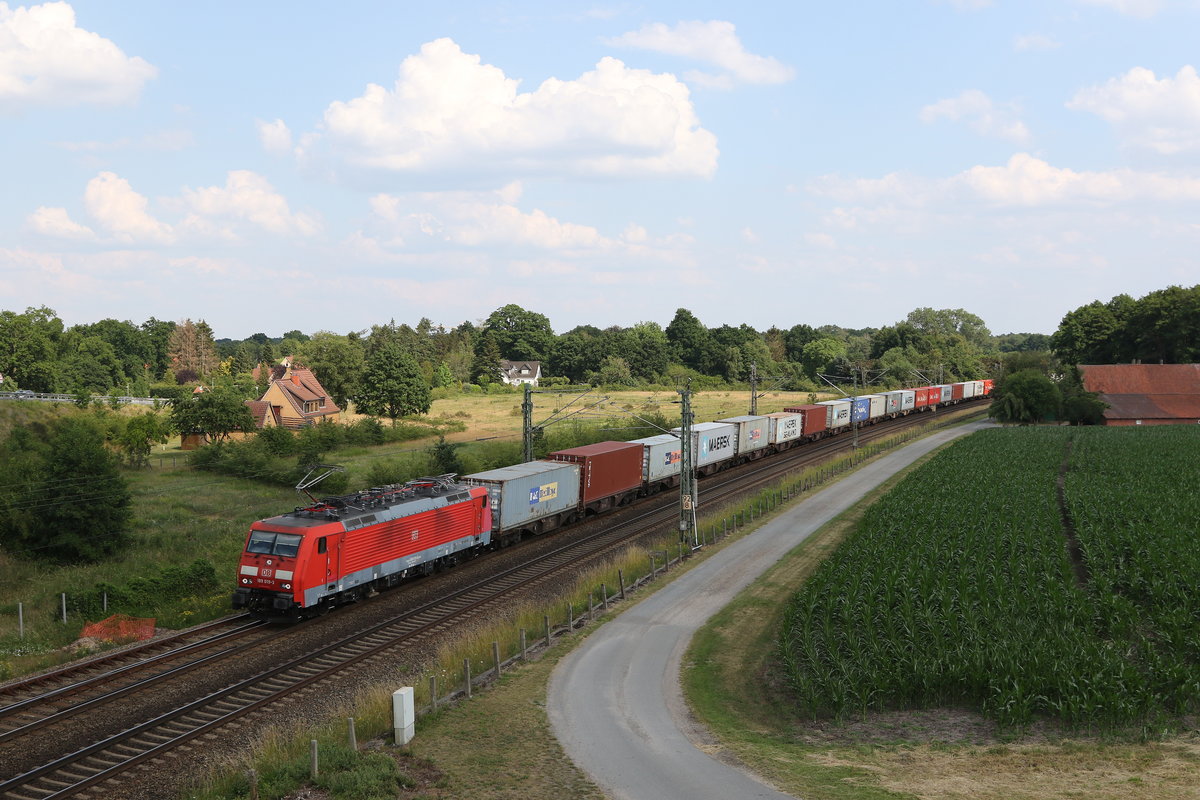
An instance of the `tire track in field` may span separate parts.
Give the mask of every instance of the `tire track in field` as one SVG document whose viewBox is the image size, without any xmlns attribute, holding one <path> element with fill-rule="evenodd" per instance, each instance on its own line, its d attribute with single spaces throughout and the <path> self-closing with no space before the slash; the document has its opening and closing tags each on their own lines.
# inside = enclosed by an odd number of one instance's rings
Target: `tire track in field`
<svg viewBox="0 0 1200 800">
<path fill-rule="evenodd" d="M 1067 503 L 1065 492 L 1065 479 L 1069 468 L 1074 439 L 1068 438 L 1065 444 L 1063 457 L 1056 482 L 1056 495 L 1066 542 L 1066 549 L 1075 577 L 1076 583 L 1079 589 L 1086 590 L 1090 581 L 1090 572 L 1077 536 L 1076 528 Z"/>
</svg>

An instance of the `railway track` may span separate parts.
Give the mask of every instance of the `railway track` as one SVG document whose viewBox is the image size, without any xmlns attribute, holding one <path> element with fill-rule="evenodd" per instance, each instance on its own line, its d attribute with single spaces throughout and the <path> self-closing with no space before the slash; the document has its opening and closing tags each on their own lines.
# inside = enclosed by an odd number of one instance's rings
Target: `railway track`
<svg viewBox="0 0 1200 800">
<path fill-rule="evenodd" d="M 613 517 L 607 517 L 554 539 L 556 545 L 529 562 L 489 575 L 393 618 L 346 632 L 334 641 L 296 654 L 213 691 L 190 696 L 165 712 L 105 735 L 16 775 L 0 775 L 0 799 L 13 800 L 108 796 L 126 772 L 198 740 L 218 741 L 221 730 L 287 700 L 315 690 L 349 670 L 369 671 L 381 663 L 394 661 L 397 650 L 435 639 L 451 627 L 510 603 L 514 595 L 545 583 L 562 579 L 590 560 L 596 560 L 678 519 L 675 501 L 667 493 Z M 74 683 L 67 678 L 68 670 L 57 672 L 59 684 L 38 694 L 33 679 L 15 685 L 35 694 L 0 707 L 0 757 L 27 742 L 76 715 L 104 714 L 106 706 L 136 696 L 158 681 L 177 680 L 181 671 L 201 671 L 254 647 L 264 649 L 260 637 L 222 647 L 261 627 L 226 622 L 230 627 L 209 637 L 212 643 L 193 642 L 176 651 L 145 656 L 160 666 L 141 670 L 136 662 L 93 667 Z M 725 503 L 844 449 L 850 437 L 840 436 L 791 450 L 703 480 L 701 495 L 707 505 Z M 888 436 L 909 425 L 929 422 L 926 414 L 863 428 L 858 435 L 861 443 Z M 71 670 L 99 664 L 100 658 Z"/>
</svg>

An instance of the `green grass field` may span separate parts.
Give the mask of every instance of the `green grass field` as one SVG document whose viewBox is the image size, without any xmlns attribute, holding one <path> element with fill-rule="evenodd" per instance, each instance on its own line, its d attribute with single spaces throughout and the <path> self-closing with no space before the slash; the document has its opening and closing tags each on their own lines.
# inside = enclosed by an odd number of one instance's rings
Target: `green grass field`
<svg viewBox="0 0 1200 800">
<path fill-rule="evenodd" d="M 1149 735 L 1176 727 L 1181 717 L 1200 710 L 1200 682 L 1195 668 L 1200 651 L 1200 619 L 1192 591 L 1200 576 L 1193 540 L 1200 431 L 1181 427 L 1142 430 L 1046 428 L 986 431 L 959 442 L 907 478 L 867 513 L 856 531 L 791 600 L 780 641 L 792 697 L 801 716 L 838 718 L 878 711 L 949 706 L 975 708 L 1010 728 L 1050 717 L 1070 730 L 1122 731 Z M 1063 463 L 1067 463 L 1066 502 L 1078 518 L 1085 570 L 1074 569 L 1055 488 Z"/>
</svg>

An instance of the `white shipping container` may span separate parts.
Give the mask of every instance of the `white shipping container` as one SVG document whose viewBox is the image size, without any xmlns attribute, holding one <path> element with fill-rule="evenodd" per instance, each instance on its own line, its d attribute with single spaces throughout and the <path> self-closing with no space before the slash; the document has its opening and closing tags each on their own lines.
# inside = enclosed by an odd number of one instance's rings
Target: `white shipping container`
<svg viewBox="0 0 1200 800">
<path fill-rule="evenodd" d="M 643 445 L 643 479 L 647 481 L 655 481 L 673 477 L 680 473 L 682 460 L 682 443 L 680 437 L 670 434 L 662 434 L 632 441 Z"/>
<path fill-rule="evenodd" d="M 738 433 L 737 454 L 744 454 L 764 448 L 769 444 L 769 422 L 766 416 L 750 415 L 743 415 L 735 417 L 717 420 L 717 422 L 732 424 L 738 427 Z"/>
<path fill-rule="evenodd" d="M 887 404 L 887 398 L 879 394 L 874 394 L 870 395 L 862 395 L 863 398 L 869 399 L 870 403 L 870 407 L 868 419 L 876 419 L 885 415 Z"/>
<path fill-rule="evenodd" d="M 827 429 L 831 430 L 849 425 L 851 421 L 852 402 L 849 400 L 826 400 L 818 403 L 818 405 L 824 405 L 829 409 L 827 413 Z"/>
<path fill-rule="evenodd" d="M 897 390 L 883 393 L 888 399 L 888 413 L 900 413 L 911 410 L 915 407 L 915 391 L 911 390 Z"/>
<path fill-rule="evenodd" d="M 696 467 L 700 467 L 732 458 L 736 452 L 737 434 L 737 426 L 723 423 L 709 422 L 692 425 L 692 458 Z M 673 433 L 681 433 L 681 428 L 674 428 Z"/>
<path fill-rule="evenodd" d="M 780 412 L 766 415 L 770 421 L 769 442 L 776 445 L 802 437 L 803 433 L 802 415 L 797 413 Z"/>
</svg>

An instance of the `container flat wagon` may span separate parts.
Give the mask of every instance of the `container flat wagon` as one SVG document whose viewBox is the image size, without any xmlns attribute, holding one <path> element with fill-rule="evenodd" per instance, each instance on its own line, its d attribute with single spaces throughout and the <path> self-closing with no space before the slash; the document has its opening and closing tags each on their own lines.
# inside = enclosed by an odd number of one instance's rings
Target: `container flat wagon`
<svg viewBox="0 0 1200 800">
<path fill-rule="evenodd" d="M 505 543 L 519 538 L 523 532 L 539 534 L 576 520 L 580 512 L 580 467 L 577 463 L 534 461 L 463 476 L 461 481 L 468 486 L 481 486 L 487 489 L 492 510 L 493 538 Z"/>
<path fill-rule="evenodd" d="M 571 463 L 577 464 L 580 469 L 580 495 L 584 512 L 590 514 L 599 513 L 630 502 L 639 495 L 643 482 L 643 447 L 637 443 L 608 441 L 554 452 L 547 457 L 547 461 Z"/>
</svg>

